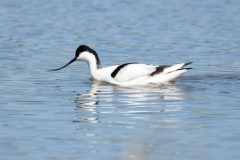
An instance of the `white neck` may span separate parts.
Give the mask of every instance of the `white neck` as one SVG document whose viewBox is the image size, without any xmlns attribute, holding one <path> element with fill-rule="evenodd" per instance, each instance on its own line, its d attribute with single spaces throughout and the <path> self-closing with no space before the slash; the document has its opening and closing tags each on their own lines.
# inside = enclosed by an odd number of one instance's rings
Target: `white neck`
<svg viewBox="0 0 240 160">
<path fill-rule="evenodd" d="M 97 63 L 95 59 L 91 61 L 87 61 L 88 65 L 89 65 L 90 73 L 92 77 L 95 77 L 96 72 L 98 69 Z"/>
<path fill-rule="evenodd" d="M 88 64 L 90 69 L 90 73 L 93 78 L 97 77 L 96 76 L 96 73 L 99 68 L 100 68 L 100 64 L 97 63 L 97 60 L 94 54 L 87 52 L 83 52 L 79 55 L 78 59 L 81 60 L 86 61 Z"/>
</svg>

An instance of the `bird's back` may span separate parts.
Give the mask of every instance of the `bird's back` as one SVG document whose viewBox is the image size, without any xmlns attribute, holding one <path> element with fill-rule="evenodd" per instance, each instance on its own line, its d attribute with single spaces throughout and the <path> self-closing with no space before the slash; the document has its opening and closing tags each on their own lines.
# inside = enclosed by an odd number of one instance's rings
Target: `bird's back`
<svg viewBox="0 0 240 160">
<path fill-rule="evenodd" d="M 136 63 L 127 63 L 120 65 L 116 65 L 100 69 L 95 79 L 111 83 L 122 85 L 135 85 L 133 84 L 139 85 L 153 83 L 162 83 L 166 81 L 169 81 L 174 80 L 189 69 L 190 68 L 185 68 L 183 67 L 191 63 L 184 63 L 172 65 L 167 65 L 157 66 L 144 64 Z"/>
</svg>

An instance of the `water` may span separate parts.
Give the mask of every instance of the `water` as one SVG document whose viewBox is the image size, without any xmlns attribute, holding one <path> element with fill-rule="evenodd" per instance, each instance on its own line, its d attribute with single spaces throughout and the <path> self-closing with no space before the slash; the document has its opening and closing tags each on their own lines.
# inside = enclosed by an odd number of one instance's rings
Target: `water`
<svg viewBox="0 0 240 160">
<path fill-rule="evenodd" d="M 239 159 L 240 137 L 240 62 L 240 44 L 239 39 L 240 17 L 239 13 L 240 5 L 239 1 L 216 0 L 206 1 L 182 1 L 178 0 L 170 1 L 121 1 L 79 1 L 75 0 L 55 1 L 8 0 L 0 2 L 0 102 L 0 160 L 7 160 L 14 159 L 23 160 L 34 159 L 63 160 L 90 159 L 119 160 L 162 159 L 166 160 L 177 159 L 181 160 L 192 159 L 198 160 L 207 159 Z M 81 44 L 87 44 L 98 52 L 104 66 L 129 62 L 142 62 L 152 64 L 168 64 L 193 61 L 193 69 L 180 78 L 176 83 L 152 88 L 141 87 L 125 88 L 89 81 L 88 65 L 78 62 L 59 72 L 48 72 L 47 70 L 59 67 L 73 58 L 75 49 Z"/>
</svg>

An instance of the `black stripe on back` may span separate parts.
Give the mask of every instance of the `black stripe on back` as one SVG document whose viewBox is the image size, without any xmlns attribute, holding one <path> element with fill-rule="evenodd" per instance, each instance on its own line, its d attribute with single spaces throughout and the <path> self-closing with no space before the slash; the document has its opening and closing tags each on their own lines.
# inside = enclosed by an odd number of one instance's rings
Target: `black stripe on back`
<svg viewBox="0 0 240 160">
<path fill-rule="evenodd" d="M 170 65 L 164 65 L 156 67 L 156 70 L 150 74 L 150 76 L 154 76 L 156 74 L 163 72 L 164 69 L 170 67 Z"/>
<path fill-rule="evenodd" d="M 111 74 L 112 78 L 114 78 L 118 73 L 121 69 L 130 64 L 137 64 L 135 63 L 124 63 L 126 64 L 119 65 Z"/>
</svg>

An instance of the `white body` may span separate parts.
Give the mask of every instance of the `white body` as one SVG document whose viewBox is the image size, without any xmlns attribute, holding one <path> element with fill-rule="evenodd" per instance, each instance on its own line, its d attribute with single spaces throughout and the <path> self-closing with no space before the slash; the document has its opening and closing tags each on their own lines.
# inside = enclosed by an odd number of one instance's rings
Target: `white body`
<svg viewBox="0 0 240 160">
<path fill-rule="evenodd" d="M 158 66 L 142 64 L 129 64 L 120 69 L 118 73 L 117 73 L 115 77 L 110 76 L 113 72 L 119 65 L 116 65 L 103 68 L 99 68 L 97 65 L 97 61 L 95 56 L 87 51 L 83 51 L 77 58 L 77 60 L 87 61 L 86 62 L 88 63 L 90 69 L 90 73 L 93 79 L 98 81 L 105 82 L 117 85 L 127 86 L 136 85 L 141 85 L 156 84 L 165 83 L 171 81 L 173 81 L 178 77 L 187 71 L 188 69 L 182 68 L 187 64 L 185 63 L 184 63 L 172 65 L 163 69 L 163 71 L 152 75 L 150 74 L 157 70 L 156 69 Z"/>
</svg>

